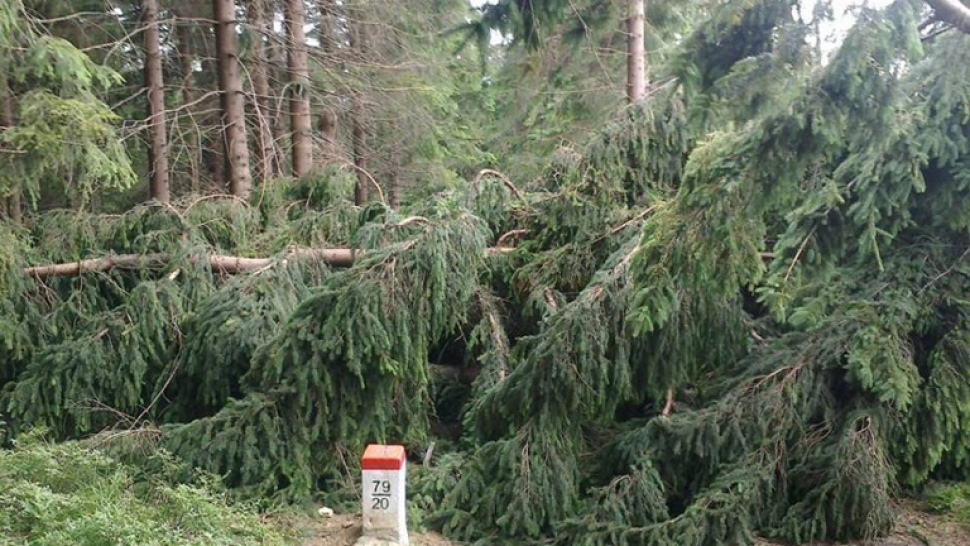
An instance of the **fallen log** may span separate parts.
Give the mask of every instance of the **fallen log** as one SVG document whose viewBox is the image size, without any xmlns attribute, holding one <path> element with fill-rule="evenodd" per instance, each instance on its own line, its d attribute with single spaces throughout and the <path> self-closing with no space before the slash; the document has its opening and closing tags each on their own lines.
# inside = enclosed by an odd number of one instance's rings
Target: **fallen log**
<svg viewBox="0 0 970 546">
<path fill-rule="evenodd" d="M 79 275 L 85 273 L 108 271 L 114 269 L 137 269 L 163 266 L 173 258 L 170 254 L 126 254 L 87 259 L 75 262 L 45 265 L 25 268 L 24 275 L 39 278 Z M 192 258 L 194 260 L 207 260 L 209 267 L 216 271 L 226 273 L 237 273 L 262 269 L 289 258 L 312 259 L 319 259 L 334 267 L 347 267 L 352 265 L 358 250 L 346 248 L 331 248 L 327 249 L 296 249 L 286 258 L 250 258 L 226 255 L 214 255 Z"/>
<path fill-rule="evenodd" d="M 349 267 L 353 264 L 360 250 L 348 248 L 328 248 L 324 249 L 295 249 L 283 258 L 250 258 L 227 255 L 211 255 L 191 258 L 191 260 L 207 260 L 210 268 L 215 271 L 230 274 L 260 270 L 289 259 L 319 259 L 334 267 Z M 115 269 L 137 269 L 163 266 L 172 260 L 172 254 L 125 254 L 86 259 L 74 262 L 44 265 L 25 268 L 23 271 L 26 276 L 37 278 L 76 276 L 84 273 L 103 272 Z M 513 247 L 494 247 L 488 249 L 488 255 L 501 254 L 511 251 Z"/>
</svg>

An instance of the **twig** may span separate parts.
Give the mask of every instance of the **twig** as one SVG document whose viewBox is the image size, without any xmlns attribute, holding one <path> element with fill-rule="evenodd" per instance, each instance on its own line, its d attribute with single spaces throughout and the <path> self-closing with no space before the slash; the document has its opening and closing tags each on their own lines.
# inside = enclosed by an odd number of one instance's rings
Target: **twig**
<svg viewBox="0 0 970 546">
<path fill-rule="evenodd" d="M 666 396 L 666 402 L 664 407 L 662 411 L 662 416 L 665 418 L 669 418 L 675 405 L 674 398 L 674 393 L 673 388 L 668 388 Z"/>
<path fill-rule="evenodd" d="M 802 242 L 799 247 L 788 269 L 784 278 L 784 283 L 787 283 L 801 255 L 805 249 L 808 242 L 814 233 L 816 228 L 814 226 L 812 229 Z"/>
<path fill-rule="evenodd" d="M 423 458 L 423 466 L 427 467 L 429 464 L 434 451 L 435 446 L 435 442 L 433 440 L 429 445 L 427 449 Z"/>
<path fill-rule="evenodd" d="M 922 295 L 927 289 L 938 281 L 952 272 L 956 267 L 960 263 L 970 254 L 970 247 L 968 247 L 954 263 L 944 271 L 935 277 L 924 286 L 920 290 L 917 295 Z"/>
<path fill-rule="evenodd" d="M 495 246 L 499 247 L 503 247 L 503 244 L 507 239 L 527 234 L 529 233 L 529 229 L 513 229 L 500 236 L 496 242 Z"/>
<path fill-rule="evenodd" d="M 482 169 L 476 176 L 472 183 L 477 189 L 477 187 L 481 180 L 486 175 L 491 175 L 499 178 L 510 191 L 518 198 L 523 199 L 522 194 L 506 175 L 496 170 L 490 169 Z"/>
<path fill-rule="evenodd" d="M 387 204 L 385 196 L 381 187 L 374 177 L 366 170 L 355 164 L 349 161 L 341 159 L 340 163 L 351 167 L 365 175 L 375 188 L 377 190 L 381 203 Z"/>
<path fill-rule="evenodd" d="M 427 218 L 420 216 L 411 216 L 394 225 L 393 227 L 398 228 L 407 226 L 411 224 L 417 223 L 421 223 L 426 224 L 429 222 Z"/>
</svg>

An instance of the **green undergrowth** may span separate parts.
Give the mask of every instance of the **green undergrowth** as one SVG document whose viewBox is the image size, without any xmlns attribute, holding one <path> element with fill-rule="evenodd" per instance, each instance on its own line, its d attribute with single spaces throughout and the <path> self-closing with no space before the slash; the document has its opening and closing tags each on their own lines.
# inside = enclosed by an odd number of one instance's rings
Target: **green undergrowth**
<svg viewBox="0 0 970 546">
<path fill-rule="evenodd" d="M 935 513 L 952 517 L 965 526 L 970 526 L 970 483 L 936 483 L 929 486 L 922 497 L 929 510 Z"/>
<path fill-rule="evenodd" d="M 147 474 L 140 468 L 123 464 L 99 451 L 78 442 L 52 443 L 33 433 L 21 437 L 13 448 L 0 450 L 0 545 L 77 546 L 129 545 L 136 546 L 282 546 L 296 543 L 248 505 L 234 502 L 216 477 L 198 475 L 187 484 L 166 480 L 164 471 Z M 177 466 L 174 460 L 156 452 L 149 466 L 160 469 Z"/>
</svg>

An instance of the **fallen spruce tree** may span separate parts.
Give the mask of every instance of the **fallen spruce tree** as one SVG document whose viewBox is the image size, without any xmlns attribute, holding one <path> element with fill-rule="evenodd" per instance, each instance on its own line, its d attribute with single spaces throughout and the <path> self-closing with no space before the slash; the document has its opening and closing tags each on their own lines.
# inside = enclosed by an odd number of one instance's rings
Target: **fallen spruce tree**
<svg viewBox="0 0 970 546">
<path fill-rule="evenodd" d="M 745 544 L 758 534 L 799 542 L 875 536 L 892 528 L 894 496 L 938 478 L 967 479 L 970 450 L 970 307 L 970 190 L 966 174 L 970 159 L 970 36 L 954 30 L 920 41 L 923 5 L 902 0 L 880 12 L 864 11 L 843 45 L 824 66 L 814 66 L 789 2 L 730 5 L 688 37 L 665 66 L 675 84 L 655 88 L 646 101 L 626 108 L 581 151 L 563 150 L 540 179 L 520 191 L 495 174 L 394 211 L 383 205 L 353 206 L 351 174 L 334 167 L 300 181 L 281 181 L 252 204 L 226 199 L 197 200 L 172 207 L 148 205 L 116 218 L 63 212 L 40 214 L 25 228 L 0 228 L 0 408 L 11 437 L 40 425 L 63 439 L 111 428 L 150 430 L 155 443 L 255 498 L 293 501 L 348 488 L 359 449 L 370 441 L 399 441 L 422 453 L 432 440 L 444 445 L 412 485 L 429 521 L 456 537 L 486 543 L 693 545 Z M 36 275 L 45 264 L 107 263 L 126 254 L 153 267 L 76 267 L 66 275 Z M 353 258 L 330 266 L 324 254 L 291 259 L 294 247 L 351 249 Z M 212 267 L 212 255 L 262 260 L 249 270 Z M 431 371 L 430 364 L 472 369 L 470 386 Z M 705 64 L 716 45 L 720 74 Z"/>
</svg>

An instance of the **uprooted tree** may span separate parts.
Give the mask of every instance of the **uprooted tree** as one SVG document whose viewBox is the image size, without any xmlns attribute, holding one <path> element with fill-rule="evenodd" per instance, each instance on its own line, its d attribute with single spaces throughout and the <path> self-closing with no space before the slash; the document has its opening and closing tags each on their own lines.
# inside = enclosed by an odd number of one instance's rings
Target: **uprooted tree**
<svg viewBox="0 0 970 546">
<path fill-rule="evenodd" d="M 396 441 L 422 450 L 434 439 L 444 444 L 448 464 L 432 462 L 417 475 L 449 486 L 428 489 L 430 521 L 453 536 L 484 543 L 703 545 L 749 543 L 757 533 L 798 542 L 875 536 L 892 528 L 893 497 L 935 478 L 970 478 L 970 198 L 970 34 L 923 22 L 929 11 L 921 3 L 900 0 L 882 11 L 864 10 L 837 52 L 820 64 L 789 1 L 763 0 L 703 9 L 676 49 L 656 58 L 646 99 L 623 108 L 580 149 L 561 148 L 537 181 L 517 185 L 495 170 L 394 210 L 382 203 L 353 204 L 359 172 L 337 163 L 300 180 L 280 180 L 250 200 L 190 197 L 171 205 L 147 204 L 117 217 L 66 211 L 37 214 L 25 226 L 0 226 L 0 408 L 10 437 L 41 425 L 61 439 L 129 428 L 248 495 L 263 499 L 298 500 L 343 488 L 360 447 L 371 441 Z M 500 1 L 507 22 L 521 15 L 521 5 Z"/>
</svg>

